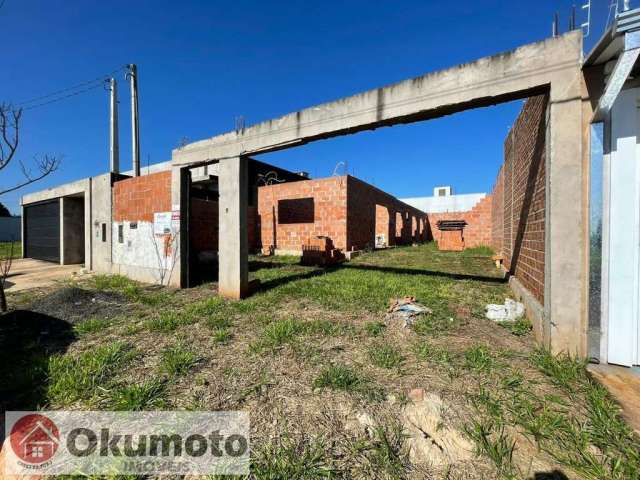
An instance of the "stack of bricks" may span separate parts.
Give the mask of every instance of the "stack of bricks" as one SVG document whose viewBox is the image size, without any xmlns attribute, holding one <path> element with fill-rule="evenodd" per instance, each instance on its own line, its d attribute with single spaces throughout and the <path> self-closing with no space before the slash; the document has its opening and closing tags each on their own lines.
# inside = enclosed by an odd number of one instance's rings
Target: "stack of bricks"
<svg viewBox="0 0 640 480">
<path fill-rule="evenodd" d="M 115 182 L 113 186 L 113 214 L 115 222 L 131 221 L 154 222 L 154 213 L 171 211 L 171 170 L 142 176 L 129 178 Z"/>
<path fill-rule="evenodd" d="M 302 246 L 302 254 L 301 263 L 305 265 L 329 265 L 337 263 L 345 258 L 338 249 L 334 248 L 332 241 L 326 237 L 321 236 L 314 238 L 309 238 Z"/>
</svg>

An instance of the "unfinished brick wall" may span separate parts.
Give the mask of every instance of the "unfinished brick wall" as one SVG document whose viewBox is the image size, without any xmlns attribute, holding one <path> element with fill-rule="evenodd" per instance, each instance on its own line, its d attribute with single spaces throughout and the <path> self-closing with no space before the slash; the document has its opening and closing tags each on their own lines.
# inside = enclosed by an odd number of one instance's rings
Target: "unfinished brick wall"
<svg viewBox="0 0 640 480">
<path fill-rule="evenodd" d="M 208 200 L 197 198 L 191 198 L 189 227 L 191 244 L 191 248 L 197 252 L 210 251 L 218 251 L 219 245 L 219 205 L 217 201 Z"/>
<path fill-rule="evenodd" d="M 426 214 L 400 201 L 394 197 L 354 177 L 344 176 L 259 187 L 258 212 L 262 249 L 272 246 L 279 250 L 298 252 L 302 250 L 302 246 L 317 236 L 330 237 L 334 247 L 343 251 L 358 250 L 374 246 L 376 235 L 385 235 L 387 245 L 403 244 L 424 240 L 428 237 L 428 231 Z"/>
<path fill-rule="evenodd" d="M 545 228 L 545 203 L 546 199 L 545 160 L 545 146 L 547 95 L 540 95 L 528 99 L 505 141 L 504 148 L 505 161 L 499 172 L 492 196 L 496 199 L 493 217 L 492 245 L 503 254 L 505 267 L 531 292 L 540 303 L 544 303 Z"/>
<path fill-rule="evenodd" d="M 491 227 L 491 245 L 495 252 L 503 252 L 504 222 L 504 163 L 500 168 L 492 192 L 492 204 Z"/>
<path fill-rule="evenodd" d="M 347 246 L 347 177 L 331 177 L 322 179 L 279 184 L 260 187 L 258 191 L 258 220 L 260 228 L 260 244 L 263 250 L 272 246 L 277 250 L 301 252 L 302 244 L 311 237 L 326 236 L 331 239 L 335 248 L 345 250 Z"/>
<path fill-rule="evenodd" d="M 171 211 L 171 171 L 165 171 L 137 177 L 128 178 L 115 182 L 112 189 L 113 197 L 113 213 L 115 222 L 130 221 L 137 221 L 154 222 L 154 213 Z"/>
<path fill-rule="evenodd" d="M 471 248 L 481 246 L 489 246 L 493 244 L 492 235 L 493 195 L 487 195 L 476 204 L 470 211 L 458 212 L 430 213 L 428 217 L 433 238 L 438 244 L 439 249 L 444 250 L 459 250 L 459 239 L 449 234 L 439 231 L 437 227 L 438 221 L 445 220 L 463 220 L 467 222 L 467 226 L 464 228 L 462 241 L 464 248 Z M 449 245 L 450 241 L 454 243 Z"/>
<path fill-rule="evenodd" d="M 201 199 L 193 196 L 191 200 L 189 232 L 190 231 L 191 248 L 197 252 L 203 252 L 208 251 L 217 252 L 219 248 L 219 205 L 218 201 Z M 255 251 L 257 247 L 257 242 L 256 235 L 257 227 L 256 208 L 249 206 L 247 210 L 247 219 L 248 243 L 250 251 Z"/>
<path fill-rule="evenodd" d="M 391 195 L 354 177 L 347 176 L 347 250 L 358 250 L 374 247 L 375 236 L 384 234 L 388 245 L 401 244 L 424 241 L 427 237 L 427 215 L 423 212 L 400 201 Z"/>
</svg>

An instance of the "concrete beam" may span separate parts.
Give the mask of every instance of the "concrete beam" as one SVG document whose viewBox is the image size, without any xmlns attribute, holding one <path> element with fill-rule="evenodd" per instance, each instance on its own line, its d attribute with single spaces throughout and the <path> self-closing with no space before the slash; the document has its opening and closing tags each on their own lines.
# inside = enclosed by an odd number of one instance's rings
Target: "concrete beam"
<svg viewBox="0 0 640 480">
<path fill-rule="evenodd" d="M 233 299 L 239 299 L 245 297 L 248 292 L 248 243 L 247 220 L 248 185 L 248 157 L 239 156 L 220 163 L 219 174 L 220 195 L 219 202 L 219 292 L 222 296 Z"/>
<path fill-rule="evenodd" d="M 573 75 L 580 69 L 582 57 L 582 34 L 578 30 L 558 37 L 527 45 L 514 50 L 465 64 L 306 109 L 248 127 L 240 131 L 223 134 L 173 150 L 172 160 L 174 165 L 187 165 L 251 154 L 283 149 L 317 140 L 400 123 L 406 123 L 435 118 L 473 108 L 496 104 L 548 90 L 553 83 L 562 82 L 564 76 Z M 557 88 L 551 100 L 567 100 L 566 93 Z"/>
<path fill-rule="evenodd" d="M 27 205 L 33 203 L 49 200 L 61 197 L 73 195 L 82 193 L 86 195 L 90 187 L 91 178 L 87 178 L 55 187 L 22 196 L 21 201 L 21 205 Z"/>
</svg>

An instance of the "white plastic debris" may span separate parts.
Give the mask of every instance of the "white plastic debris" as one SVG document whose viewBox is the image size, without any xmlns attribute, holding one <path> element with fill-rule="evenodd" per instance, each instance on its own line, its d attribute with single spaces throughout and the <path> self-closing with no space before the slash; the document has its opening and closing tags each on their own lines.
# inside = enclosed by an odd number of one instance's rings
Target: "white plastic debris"
<svg viewBox="0 0 640 480">
<path fill-rule="evenodd" d="M 394 318 L 398 318 L 402 320 L 403 326 L 405 328 L 413 324 L 417 317 L 423 314 L 430 314 L 433 312 L 429 308 L 416 302 L 416 298 L 407 296 L 409 297 L 390 299 L 390 306 L 387 311 L 386 320 L 388 321 Z"/>
<path fill-rule="evenodd" d="M 510 299 L 506 299 L 504 305 L 492 304 L 488 304 L 486 307 L 486 318 L 495 321 L 514 321 L 523 316 L 525 310 L 523 304 Z"/>
</svg>

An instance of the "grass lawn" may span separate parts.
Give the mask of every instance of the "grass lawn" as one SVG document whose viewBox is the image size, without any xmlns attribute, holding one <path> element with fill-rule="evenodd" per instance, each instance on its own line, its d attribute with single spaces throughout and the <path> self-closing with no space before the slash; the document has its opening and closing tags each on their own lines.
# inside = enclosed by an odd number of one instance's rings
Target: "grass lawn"
<svg viewBox="0 0 640 480">
<path fill-rule="evenodd" d="M 14 258 L 20 258 L 22 254 L 22 246 L 21 242 L 0 242 L 0 259 L 5 258 L 12 252 Z M 11 249 L 13 244 L 13 250 Z"/>
<path fill-rule="evenodd" d="M 442 253 L 431 244 L 366 253 L 349 263 L 326 269 L 301 266 L 295 257 L 251 258 L 251 277 L 261 281 L 261 291 L 243 302 L 225 301 L 214 295 L 214 283 L 187 290 L 172 290 L 138 284 L 119 276 L 101 276 L 64 286 L 10 295 L 10 307 L 45 313 L 49 336 L 38 340 L 41 325 L 4 323 L 0 328 L 0 377 L 0 400 L 4 409 L 75 409 L 142 410 L 149 409 L 244 410 L 250 413 L 252 436 L 252 478 L 276 479 L 311 478 L 555 478 L 628 479 L 640 476 L 640 441 L 620 418 L 617 407 L 604 390 L 586 376 L 584 361 L 553 355 L 535 345 L 526 320 L 505 327 L 484 319 L 484 306 L 491 302 L 502 303 L 510 291 L 483 249 L 472 254 Z M 438 430 L 455 432 L 467 439 L 473 450 L 469 458 L 438 466 L 410 454 L 405 412 L 415 397 L 416 388 L 437 396 L 444 406 Z M 390 299 L 412 295 L 432 311 L 406 329 L 399 321 L 384 318 Z M 439 432 L 431 432 L 438 448 Z"/>
</svg>

